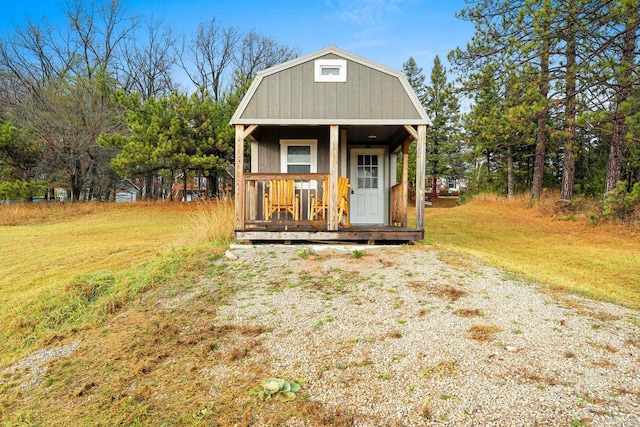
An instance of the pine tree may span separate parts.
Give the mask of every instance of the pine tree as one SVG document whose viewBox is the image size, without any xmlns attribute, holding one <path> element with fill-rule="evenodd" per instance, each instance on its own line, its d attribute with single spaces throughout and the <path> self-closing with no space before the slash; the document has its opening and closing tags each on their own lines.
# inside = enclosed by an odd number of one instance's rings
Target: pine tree
<svg viewBox="0 0 640 427">
<path fill-rule="evenodd" d="M 443 177 L 460 178 L 464 173 L 461 157 L 460 110 L 459 102 L 452 83 L 447 81 L 446 68 L 442 66 L 440 59 L 436 55 L 430 78 L 430 84 L 425 87 L 424 103 L 427 113 L 434 124 L 427 131 L 427 175 L 432 175 L 432 196 L 437 196 L 437 177 Z"/>
<path fill-rule="evenodd" d="M 413 57 L 410 57 L 403 65 L 402 69 L 410 85 L 416 94 L 422 105 L 424 105 L 425 95 L 425 76 L 423 73 L 423 69 L 417 65 Z M 416 177 L 416 143 L 414 142 L 409 146 L 408 155 L 408 183 L 415 183 Z M 400 175 L 402 170 L 401 163 L 402 158 L 399 156 L 397 171 L 398 175 L 397 180 L 401 179 Z"/>
<path fill-rule="evenodd" d="M 195 93 L 190 96 L 173 91 L 169 95 L 159 98 L 151 97 L 143 101 L 138 94 L 128 95 L 120 94 L 120 102 L 125 109 L 125 118 L 131 134 L 123 134 L 101 135 L 100 140 L 101 145 L 117 147 L 121 150 L 112 162 L 112 166 L 122 177 L 130 177 L 136 174 L 145 174 L 149 172 L 168 171 L 172 182 L 178 175 L 182 175 L 185 194 L 189 173 L 196 173 L 200 176 L 216 176 L 229 164 L 233 151 L 233 147 L 220 130 L 219 118 L 224 114 L 224 105 L 214 102 L 206 92 Z"/>
</svg>

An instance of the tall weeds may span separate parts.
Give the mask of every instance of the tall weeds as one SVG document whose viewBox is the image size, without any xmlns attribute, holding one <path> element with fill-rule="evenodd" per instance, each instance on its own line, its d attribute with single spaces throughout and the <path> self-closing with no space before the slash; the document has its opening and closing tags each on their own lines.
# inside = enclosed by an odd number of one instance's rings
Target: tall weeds
<svg viewBox="0 0 640 427">
<path fill-rule="evenodd" d="M 0 226 L 14 226 L 34 224 L 62 221 L 102 211 L 109 208 L 109 204 L 105 204 L 92 202 L 84 203 L 64 203 L 53 202 L 49 203 L 20 203 L 8 205 L 4 205 L 0 204 Z"/>
<path fill-rule="evenodd" d="M 472 202 L 484 204 L 492 204 L 511 207 L 517 209 L 535 209 L 545 215 L 553 215 L 560 219 L 589 219 L 599 215 L 602 209 L 601 202 L 593 198 L 581 196 L 575 198 L 569 202 L 560 202 L 560 196 L 559 191 L 544 191 L 541 197 L 537 199 L 532 199 L 529 193 L 523 193 L 510 197 L 493 193 L 480 193 L 472 197 Z"/>
<path fill-rule="evenodd" d="M 232 200 L 226 200 L 219 199 L 210 201 L 197 201 L 197 210 L 189 213 L 189 218 L 191 226 L 191 233 L 196 243 L 211 242 L 230 243 L 234 237 L 234 204 Z"/>
</svg>

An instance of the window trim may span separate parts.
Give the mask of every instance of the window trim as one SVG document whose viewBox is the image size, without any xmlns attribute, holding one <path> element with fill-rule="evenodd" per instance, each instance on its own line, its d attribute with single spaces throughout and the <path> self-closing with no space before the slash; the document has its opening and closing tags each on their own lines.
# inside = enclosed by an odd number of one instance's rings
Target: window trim
<svg viewBox="0 0 640 427">
<path fill-rule="evenodd" d="M 314 61 L 314 70 L 315 82 L 346 82 L 347 76 L 347 61 L 344 59 L 318 59 Z M 322 68 L 338 68 L 340 72 L 336 75 L 322 75 Z"/>
<path fill-rule="evenodd" d="M 289 163 L 287 162 L 288 146 L 310 146 L 310 173 L 317 173 L 317 139 L 280 139 L 280 171 L 283 173 L 288 173 L 287 171 Z"/>
</svg>

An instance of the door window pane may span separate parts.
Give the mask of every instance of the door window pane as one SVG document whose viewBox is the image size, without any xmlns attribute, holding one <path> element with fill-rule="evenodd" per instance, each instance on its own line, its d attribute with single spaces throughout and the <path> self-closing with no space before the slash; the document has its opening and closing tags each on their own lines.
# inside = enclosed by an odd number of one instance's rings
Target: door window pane
<svg viewBox="0 0 640 427">
<path fill-rule="evenodd" d="M 358 188 L 365 189 L 378 189 L 378 155 L 358 155 L 358 164 L 357 168 L 358 184 Z"/>
</svg>

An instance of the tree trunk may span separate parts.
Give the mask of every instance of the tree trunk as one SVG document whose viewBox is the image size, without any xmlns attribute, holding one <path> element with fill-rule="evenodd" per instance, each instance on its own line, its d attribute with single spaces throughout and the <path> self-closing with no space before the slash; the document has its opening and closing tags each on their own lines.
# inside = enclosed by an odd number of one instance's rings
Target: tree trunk
<svg viewBox="0 0 640 427">
<path fill-rule="evenodd" d="M 218 184 L 217 174 L 212 170 L 211 169 L 207 178 L 207 192 L 209 196 L 209 198 L 214 199 L 216 199 L 220 197 L 217 182 Z"/>
<path fill-rule="evenodd" d="M 78 176 L 79 175 L 73 175 L 70 177 L 71 183 L 71 201 L 78 201 L 80 200 L 81 190 L 80 180 Z"/>
<path fill-rule="evenodd" d="M 153 196 L 153 172 L 149 172 L 145 174 L 144 179 L 145 179 L 143 199 L 147 201 L 152 200 Z"/>
<path fill-rule="evenodd" d="M 543 103 L 543 107 L 539 114 L 537 121 L 537 127 L 536 144 L 532 191 L 532 197 L 538 199 L 542 196 L 547 138 L 547 123 L 549 107 L 548 100 L 548 95 L 550 83 L 549 67 L 550 53 L 550 41 L 547 33 L 548 27 L 546 20 L 543 26 L 542 45 L 540 59 L 540 73 L 539 94 L 540 98 Z"/>
<path fill-rule="evenodd" d="M 617 76 L 617 90 L 616 108 L 614 113 L 612 139 L 609 152 L 609 157 L 607 163 L 605 191 L 610 191 L 616 188 L 617 182 L 620 180 L 624 153 L 627 147 L 626 138 L 626 121 L 627 115 L 623 110 L 623 105 L 631 95 L 633 79 L 634 58 L 637 36 L 636 32 L 639 25 L 638 20 L 639 14 L 637 9 L 633 8 L 627 19 L 625 29 L 623 49 L 620 67 L 620 71 Z"/>
<path fill-rule="evenodd" d="M 515 184 L 514 171 L 513 152 L 512 147 L 508 145 L 507 150 L 507 194 L 510 199 L 515 195 Z"/>
<path fill-rule="evenodd" d="M 183 170 L 183 183 L 184 197 L 182 201 L 186 202 L 187 200 L 187 170 Z"/>
<path fill-rule="evenodd" d="M 605 192 L 615 189 L 618 181 L 620 180 L 622 168 L 622 161 L 626 145 L 625 140 L 625 132 L 626 128 L 624 115 L 618 110 L 614 114 L 612 140 L 609 149 L 609 156 L 607 161 L 607 165 L 605 187 Z"/>
<path fill-rule="evenodd" d="M 575 127 L 576 105 L 576 78 L 577 36 L 576 12 L 574 9 L 575 5 L 568 6 L 571 8 L 568 18 L 568 29 L 566 51 L 566 73 L 565 82 L 566 86 L 565 109 L 565 123 L 564 128 L 565 134 L 565 138 L 561 195 L 561 200 L 572 200 L 574 193 L 575 165 L 576 155 Z"/>
<path fill-rule="evenodd" d="M 486 159 L 487 177 L 487 181 L 490 183 L 492 183 L 491 167 L 491 154 L 490 150 L 487 150 L 486 155 Z"/>
<path fill-rule="evenodd" d="M 175 175 L 173 169 L 171 172 L 171 179 L 169 183 L 168 182 L 169 195 L 169 199 L 172 203 L 174 200 L 174 195 L 173 186 L 175 182 Z"/>
<path fill-rule="evenodd" d="M 81 193 L 82 187 L 82 166 L 79 159 L 75 159 L 74 162 L 74 169 L 73 167 L 74 172 L 70 175 L 71 195 L 71 201 L 79 201 Z"/>
</svg>

